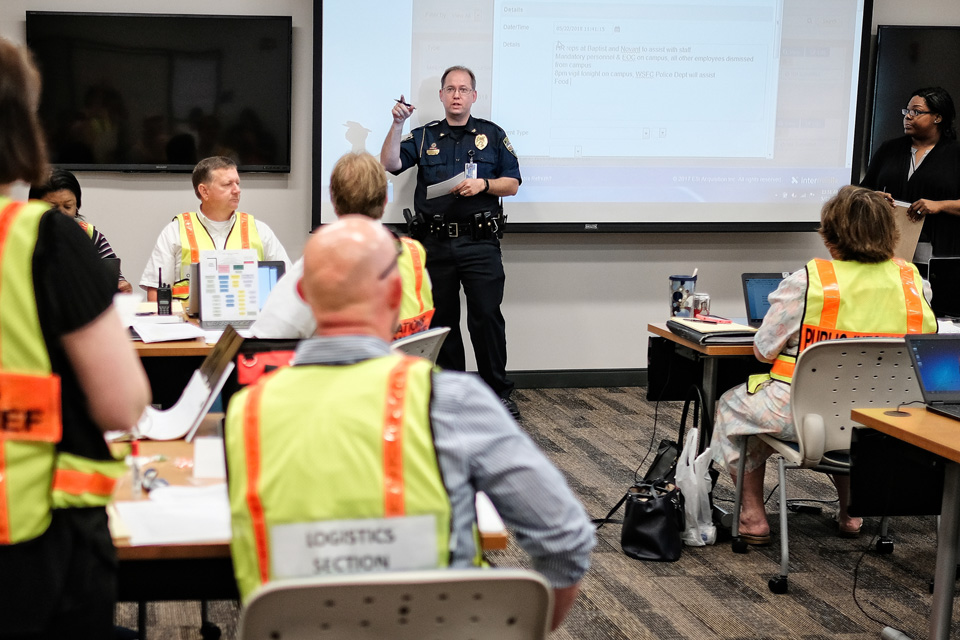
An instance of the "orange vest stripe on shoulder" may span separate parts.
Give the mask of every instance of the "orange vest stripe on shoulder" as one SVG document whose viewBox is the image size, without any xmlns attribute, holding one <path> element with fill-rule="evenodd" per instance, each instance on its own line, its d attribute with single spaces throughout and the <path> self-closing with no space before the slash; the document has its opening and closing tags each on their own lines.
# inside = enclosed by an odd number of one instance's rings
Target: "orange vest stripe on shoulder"
<svg viewBox="0 0 960 640">
<path fill-rule="evenodd" d="M 409 238 L 401 237 L 400 240 L 406 246 L 411 257 L 415 278 L 415 289 L 419 306 L 419 311 L 422 313 L 425 307 L 422 295 L 423 273 L 423 265 L 415 242 Z"/>
<path fill-rule="evenodd" d="M 239 212 L 240 220 L 241 247 L 245 249 L 250 247 L 249 222 L 249 217 L 247 213 Z"/>
<path fill-rule="evenodd" d="M 261 462 L 259 425 L 261 399 L 264 387 L 264 379 L 250 389 L 244 414 L 244 433 L 247 473 L 246 499 L 251 518 L 261 583 L 268 583 L 270 575 L 270 561 L 268 532 L 262 503 L 258 490 Z"/>
<path fill-rule="evenodd" d="M 388 377 L 383 432 L 384 500 L 384 516 L 391 517 L 404 515 L 405 509 L 403 469 L 403 438 L 404 401 L 409 368 L 416 360 L 412 358 L 403 358 L 391 371 Z"/>
<path fill-rule="evenodd" d="M 191 263 L 195 263 L 199 262 L 199 249 L 196 238 L 193 222 L 193 217 L 190 211 L 182 214 L 184 226 L 190 249 Z"/>
<path fill-rule="evenodd" d="M 893 262 L 899 266 L 904 295 L 907 324 L 907 333 L 913 334 L 918 333 L 922 333 L 923 319 L 923 309 L 922 305 L 921 294 L 915 283 L 913 268 L 900 258 L 894 258 Z"/>
<path fill-rule="evenodd" d="M 835 328 L 837 323 L 837 318 L 839 314 L 840 298 L 839 286 L 835 270 L 831 262 L 823 260 L 817 260 L 816 263 L 822 287 L 823 295 L 823 308 L 819 325 L 822 327 Z"/>
</svg>

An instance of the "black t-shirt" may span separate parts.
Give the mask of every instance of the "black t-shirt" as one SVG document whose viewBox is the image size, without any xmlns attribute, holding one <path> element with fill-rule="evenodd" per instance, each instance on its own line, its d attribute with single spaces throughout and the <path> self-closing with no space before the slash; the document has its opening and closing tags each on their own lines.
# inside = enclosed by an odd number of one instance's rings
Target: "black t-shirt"
<svg viewBox="0 0 960 640">
<path fill-rule="evenodd" d="M 0 545 L 0 604 L 0 634 L 36 632 L 58 616 L 82 621 L 84 613 L 103 608 L 103 603 L 115 598 L 115 558 L 103 508 L 58 510 L 49 529 L 37 539 L 10 546 Z M 98 257 L 95 246 L 73 219 L 54 209 L 42 215 L 33 261 L 33 280 L 40 322 L 53 370 L 61 379 L 63 436 L 59 449 L 98 459 L 105 459 L 110 453 L 101 433 L 89 416 L 86 401 L 60 342 L 62 336 L 85 326 L 102 314 L 110 306 L 116 284 Z M 77 637 L 84 636 L 79 628 Z"/>
</svg>

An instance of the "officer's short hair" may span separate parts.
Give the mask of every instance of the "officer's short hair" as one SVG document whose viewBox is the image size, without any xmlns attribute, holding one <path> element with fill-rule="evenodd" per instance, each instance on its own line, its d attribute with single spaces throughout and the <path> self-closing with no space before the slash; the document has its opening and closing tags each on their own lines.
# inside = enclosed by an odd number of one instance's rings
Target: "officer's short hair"
<svg viewBox="0 0 960 640">
<path fill-rule="evenodd" d="M 818 231 L 824 241 L 833 251 L 837 259 L 871 263 L 877 263 L 892 259 L 899 237 L 892 207 L 878 192 L 856 186 L 843 186 L 838 194 L 825 203 L 821 212 L 821 225 Z"/>
<path fill-rule="evenodd" d="M 197 163 L 193 171 L 192 180 L 196 195 L 198 199 L 201 197 L 198 189 L 200 185 L 208 183 L 212 178 L 212 173 L 217 170 L 237 167 L 236 162 L 228 157 L 220 156 L 212 156 L 204 159 Z"/>
<path fill-rule="evenodd" d="M 338 215 L 361 214 L 379 220 L 383 215 L 387 191 L 387 181 L 384 169 L 377 159 L 365 152 L 343 154 L 332 170 L 329 190 L 334 209 Z"/>
<path fill-rule="evenodd" d="M 4 149 L 0 157 L 0 184 L 8 184 L 20 180 L 29 183 L 39 183 L 47 179 L 48 171 L 46 144 L 37 113 L 40 96 L 41 81 L 39 73 L 27 48 L 18 46 L 6 39 L 0 37 L 0 128 L 0 149 Z"/>
<path fill-rule="evenodd" d="M 456 65 L 450 67 L 445 70 L 441 78 L 441 89 L 444 89 L 446 77 L 452 72 L 459 71 L 469 74 L 471 79 L 472 89 L 476 91 L 476 78 L 474 72 L 465 66 Z"/>
</svg>

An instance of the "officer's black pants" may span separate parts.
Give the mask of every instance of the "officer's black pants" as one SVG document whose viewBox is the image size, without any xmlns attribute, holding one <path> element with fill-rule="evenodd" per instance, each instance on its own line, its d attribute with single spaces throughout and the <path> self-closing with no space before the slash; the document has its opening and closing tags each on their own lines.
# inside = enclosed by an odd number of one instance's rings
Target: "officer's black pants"
<svg viewBox="0 0 960 640">
<path fill-rule="evenodd" d="M 505 282 L 499 239 L 475 240 L 470 237 L 446 238 L 427 237 L 423 241 L 427 254 L 426 267 L 431 278 L 435 311 L 430 327 L 449 326 L 451 331 L 443 345 L 437 363 L 445 369 L 465 370 L 465 353 L 460 327 L 460 287 L 462 283 L 467 303 L 467 324 L 477 363 L 479 376 L 500 396 L 507 397 L 515 386 L 506 377 L 506 349 L 505 322 L 500 310 Z"/>
</svg>

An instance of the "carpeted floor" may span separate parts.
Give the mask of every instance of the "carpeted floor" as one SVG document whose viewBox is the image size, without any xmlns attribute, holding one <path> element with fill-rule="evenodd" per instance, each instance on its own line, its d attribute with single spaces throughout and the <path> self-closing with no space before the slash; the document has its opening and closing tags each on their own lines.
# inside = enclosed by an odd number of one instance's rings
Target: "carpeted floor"
<svg viewBox="0 0 960 640">
<path fill-rule="evenodd" d="M 563 627 L 550 637 L 558 639 L 656 639 L 684 638 L 755 639 L 876 639 L 887 624 L 915 638 L 925 637 L 931 597 L 927 589 L 935 563 L 935 518 L 894 518 L 890 525 L 896 548 L 892 555 L 878 555 L 873 546 L 880 520 L 867 518 L 861 538 L 852 540 L 836 537 L 835 503 L 827 503 L 820 514 L 790 513 L 790 593 L 778 596 L 768 591 L 767 580 L 779 571 L 779 543 L 766 548 L 753 548 L 745 555 L 732 554 L 729 544 L 687 549 L 675 563 L 640 562 L 626 557 L 619 548 L 619 525 L 607 525 L 600 530 L 592 568 L 583 581 L 581 595 Z M 681 403 L 648 403 L 639 388 L 521 390 L 514 393 L 524 417 L 523 427 L 563 472 L 592 517 L 602 517 L 632 483 L 635 470 L 653 441 L 676 435 Z M 155 603 L 148 606 L 148 630 L 151 639 L 200 638 L 200 608 L 198 603 Z M 790 497 L 835 500 L 836 494 L 825 475 L 795 471 L 790 477 Z M 228 640 L 236 635 L 238 608 L 233 602 L 212 602 L 209 616 Z M 512 542 L 506 551 L 489 554 L 491 561 L 500 566 L 527 566 L 523 552 Z M 136 627 L 136 605 L 125 603 L 118 606 L 117 624 Z M 714 495 L 720 505 L 732 500 L 732 483 L 723 476 Z M 776 496 L 767 503 L 772 527 L 778 533 Z M 767 492 L 776 486 L 774 465 L 768 465 Z M 960 622 L 954 622 L 951 636 L 960 638 Z M 655 412 L 658 416 L 655 436 L 653 432 Z"/>
</svg>

